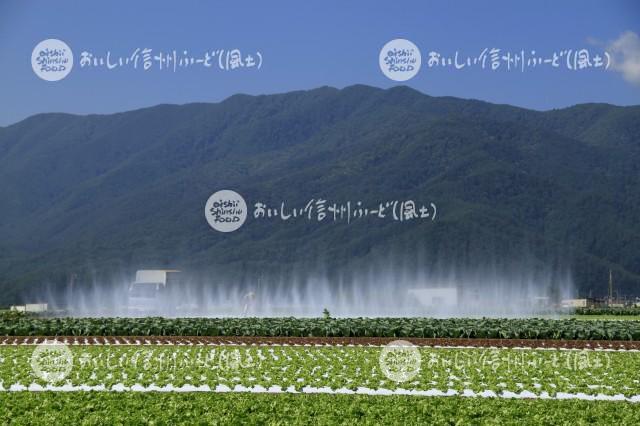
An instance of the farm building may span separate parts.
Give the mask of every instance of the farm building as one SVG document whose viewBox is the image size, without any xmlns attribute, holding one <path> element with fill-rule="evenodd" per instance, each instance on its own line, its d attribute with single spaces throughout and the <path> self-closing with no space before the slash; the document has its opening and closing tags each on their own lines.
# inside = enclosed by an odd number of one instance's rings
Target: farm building
<svg viewBox="0 0 640 426">
<path fill-rule="evenodd" d="M 39 312 L 46 312 L 48 309 L 48 303 L 35 303 L 37 304 L 14 305 L 13 304 L 10 308 L 11 311 L 26 312 L 38 313 Z"/>
</svg>

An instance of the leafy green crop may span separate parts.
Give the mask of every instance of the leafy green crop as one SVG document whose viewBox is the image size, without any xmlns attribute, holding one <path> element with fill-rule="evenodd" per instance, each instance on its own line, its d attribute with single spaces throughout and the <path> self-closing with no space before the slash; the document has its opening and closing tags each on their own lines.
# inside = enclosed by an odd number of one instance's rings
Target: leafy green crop
<svg viewBox="0 0 640 426">
<path fill-rule="evenodd" d="M 608 307 L 589 307 L 587 308 L 576 308 L 574 313 L 578 315 L 600 315 L 623 316 L 640 316 L 640 307 L 624 307 L 620 308 Z"/>
<path fill-rule="evenodd" d="M 36 347 L 32 345 L 0 346 L 0 418 L 14 424 L 303 424 L 313 418 L 316 424 L 339 424 L 353 422 L 373 424 L 608 424 L 639 424 L 640 412 L 635 403 L 598 401 L 453 397 L 338 395 L 307 394 L 312 391 L 362 392 L 417 391 L 427 395 L 432 392 L 460 395 L 469 393 L 508 397 L 512 395 L 560 398 L 563 394 L 621 396 L 632 397 L 640 395 L 640 357 L 634 352 L 579 350 L 537 350 L 482 348 L 419 348 L 421 364 L 417 375 L 405 382 L 395 382 L 385 375 L 380 362 L 383 349 L 378 347 L 167 345 L 139 345 L 71 346 L 72 367 L 67 377 L 54 385 L 88 389 L 121 390 L 126 392 L 19 392 L 34 386 L 48 386 L 33 371 L 31 361 Z M 177 388 L 207 392 L 133 392 L 137 390 L 171 390 Z M 210 391 L 236 391 L 229 394 Z"/>
<path fill-rule="evenodd" d="M 348 389 L 412 389 L 418 391 L 455 391 L 460 394 L 469 391 L 476 393 L 490 391 L 497 395 L 505 392 L 518 393 L 525 391 L 553 396 L 559 392 L 632 396 L 640 395 L 640 357 L 634 352 L 619 352 L 584 350 L 533 350 L 486 348 L 418 348 L 421 360 L 417 375 L 404 382 L 396 382 L 384 373 L 380 363 L 382 349 L 378 347 L 244 346 L 195 345 L 191 346 L 151 345 L 94 346 L 72 345 L 73 366 L 65 380 L 55 385 L 102 386 L 107 390 L 116 386 L 133 387 L 166 386 L 181 387 L 187 385 L 212 390 L 244 390 L 251 388 L 303 391 L 307 388 Z M 33 383 L 45 386 L 46 382 L 35 376 L 31 361 L 34 345 L 0 347 L 0 382 L 5 390 L 15 385 L 28 387 Z"/>
<path fill-rule="evenodd" d="M 215 425 L 224 424 L 308 425 L 313 418 L 313 424 L 392 424 L 415 425 L 436 424 L 543 425 L 569 425 L 614 424 L 625 425 L 640 424 L 640 410 L 633 404 L 613 402 L 597 402 L 566 400 L 518 400 L 462 398 L 418 398 L 409 396 L 323 395 L 222 394 L 218 393 L 107 393 L 103 392 L 59 393 L 0 393 L 0 419 L 11 419 L 11 425 L 56 424 L 111 425 L 116 424 L 204 424 Z"/>
<path fill-rule="evenodd" d="M 176 318 L 172 319 L 155 317 L 139 318 L 41 318 L 19 317 L 12 319 L 0 318 L 0 335 L 11 336 L 163 336 L 249 336 L 382 337 L 468 338 L 531 339 L 640 340 L 640 322 L 596 320 L 584 321 L 572 319 L 526 319 L 464 318 L 444 319 L 422 318 Z"/>
</svg>

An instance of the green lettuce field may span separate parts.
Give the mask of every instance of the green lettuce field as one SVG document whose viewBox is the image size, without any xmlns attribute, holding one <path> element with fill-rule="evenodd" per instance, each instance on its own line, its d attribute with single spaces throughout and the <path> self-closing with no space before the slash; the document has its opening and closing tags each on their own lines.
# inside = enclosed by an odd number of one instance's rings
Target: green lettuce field
<svg viewBox="0 0 640 426">
<path fill-rule="evenodd" d="M 434 424 L 457 425 L 521 425 L 526 424 L 549 425 L 575 425 L 608 424 L 631 425 L 640 423 L 640 411 L 634 405 L 602 401 L 595 404 L 589 401 L 569 400 L 520 400 L 460 398 L 417 398 L 410 396 L 324 395 L 290 394 L 168 393 L 59 393 L 32 393 L 0 394 L 0 416 L 15 425 L 52 424 L 117 425 L 126 424 L 168 425 L 173 424 L 219 425 L 234 424 L 304 425 L 310 422 L 317 424 L 394 424 L 415 425 Z"/>
<path fill-rule="evenodd" d="M 307 424 L 310 417 L 317 424 L 633 424 L 640 422 L 640 356 L 636 347 L 637 321 L 526 319 L 349 319 L 243 318 L 211 319 L 42 318 L 4 315 L 0 327 L 0 416 L 5 424 Z"/>
</svg>

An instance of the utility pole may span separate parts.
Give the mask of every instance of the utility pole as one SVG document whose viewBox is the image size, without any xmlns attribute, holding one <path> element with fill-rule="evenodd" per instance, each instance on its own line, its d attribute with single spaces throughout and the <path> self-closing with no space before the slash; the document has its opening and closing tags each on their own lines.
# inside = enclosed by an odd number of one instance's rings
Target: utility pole
<svg viewBox="0 0 640 426">
<path fill-rule="evenodd" d="M 68 290 L 67 305 L 66 307 L 67 311 L 71 310 L 74 306 L 74 288 L 77 275 L 74 271 L 69 274 L 68 286 Z"/>
<path fill-rule="evenodd" d="M 612 272 L 610 268 L 609 273 L 609 294 L 608 301 L 609 305 L 612 305 L 613 303 L 613 287 Z"/>
</svg>

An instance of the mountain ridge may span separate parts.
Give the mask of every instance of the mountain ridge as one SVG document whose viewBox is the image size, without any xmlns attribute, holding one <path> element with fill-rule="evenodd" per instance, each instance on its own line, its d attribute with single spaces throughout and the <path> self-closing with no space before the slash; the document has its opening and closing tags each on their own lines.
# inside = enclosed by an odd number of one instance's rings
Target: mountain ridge
<svg viewBox="0 0 640 426">
<path fill-rule="evenodd" d="M 280 263 L 284 266 L 307 259 L 296 248 L 299 244 L 339 265 L 341 256 L 363 258 L 386 244 L 428 245 L 427 252 L 443 247 L 441 256 L 452 259 L 476 258 L 486 234 L 495 242 L 495 257 L 505 256 L 524 243 L 515 234 L 529 235 L 541 262 L 564 256 L 570 259 L 580 292 L 598 289 L 607 268 L 613 268 L 620 277 L 620 291 L 633 292 L 640 282 L 640 230 L 634 219 L 640 211 L 639 106 L 580 105 L 558 110 L 540 111 L 449 97 L 432 97 L 405 86 L 386 89 L 358 85 L 340 89 L 326 87 L 275 95 L 235 95 L 217 103 L 166 104 L 114 114 L 96 115 L 39 114 L 0 130 L 0 197 L 5 201 L 0 229 L 0 288 L 12 302 L 48 281 L 62 286 L 69 272 L 91 268 L 105 271 L 115 267 L 129 271 L 143 263 L 154 264 L 178 261 L 199 270 L 213 258 L 222 267 L 234 268 L 238 262 L 258 265 Z M 224 240 L 206 226 L 201 210 L 208 195 L 220 188 L 235 188 L 252 200 L 299 202 L 319 196 L 341 200 L 357 197 L 369 202 L 392 196 L 436 198 L 443 204 L 442 223 L 420 224 L 414 229 L 380 226 L 371 230 L 362 226 L 313 229 L 306 223 L 267 226 L 256 221 Z M 260 247 L 279 246 L 272 257 L 259 252 Z"/>
<path fill-rule="evenodd" d="M 407 89 L 420 95 L 425 97 L 437 99 L 475 102 L 500 107 L 502 106 L 537 113 L 548 113 L 569 110 L 579 107 L 610 107 L 623 109 L 632 108 L 640 108 L 640 104 L 636 105 L 620 105 L 603 102 L 589 102 L 569 105 L 564 107 L 541 110 L 535 109 L 503 103 L 496 103 L 484 100 L 473 98 L 464 98 L 447 95 L 439 96 L 428 95 L 418 90 L 405 85 L 399 85 L 384 89 L 365 84 L 354 84 L 343 87 L 342 89 L 332 86 L 325 85 L 310 89 L 303 89 L 287 92 L 283 92 L 271 94 L 259 94 L 237 93 L 229 96 L 217 102 L 211 102 L 201 101 L 182 103 L 161 103 L 122 111 L 107 113 L 86 113 L 86 114 L 63 112 L 42 112 L 31 115 L 11 124 L 0 126 L 0 129 L 5 129 L 27 121 L 34 118 L 38 118 L 53 115 L 62 115 L 72 117 L 107 117 L 136 112 L 157 108 L 168 107 L 181 107 L 215 105 L 221 104 L 236 98 L 260 98 L 301 93 L 305 93 L 327 89 L 336 92 L 356 88 L 363 88 L 372 89 L 380 91 L 393 90 L 403 90 Z"/>
</svg>

